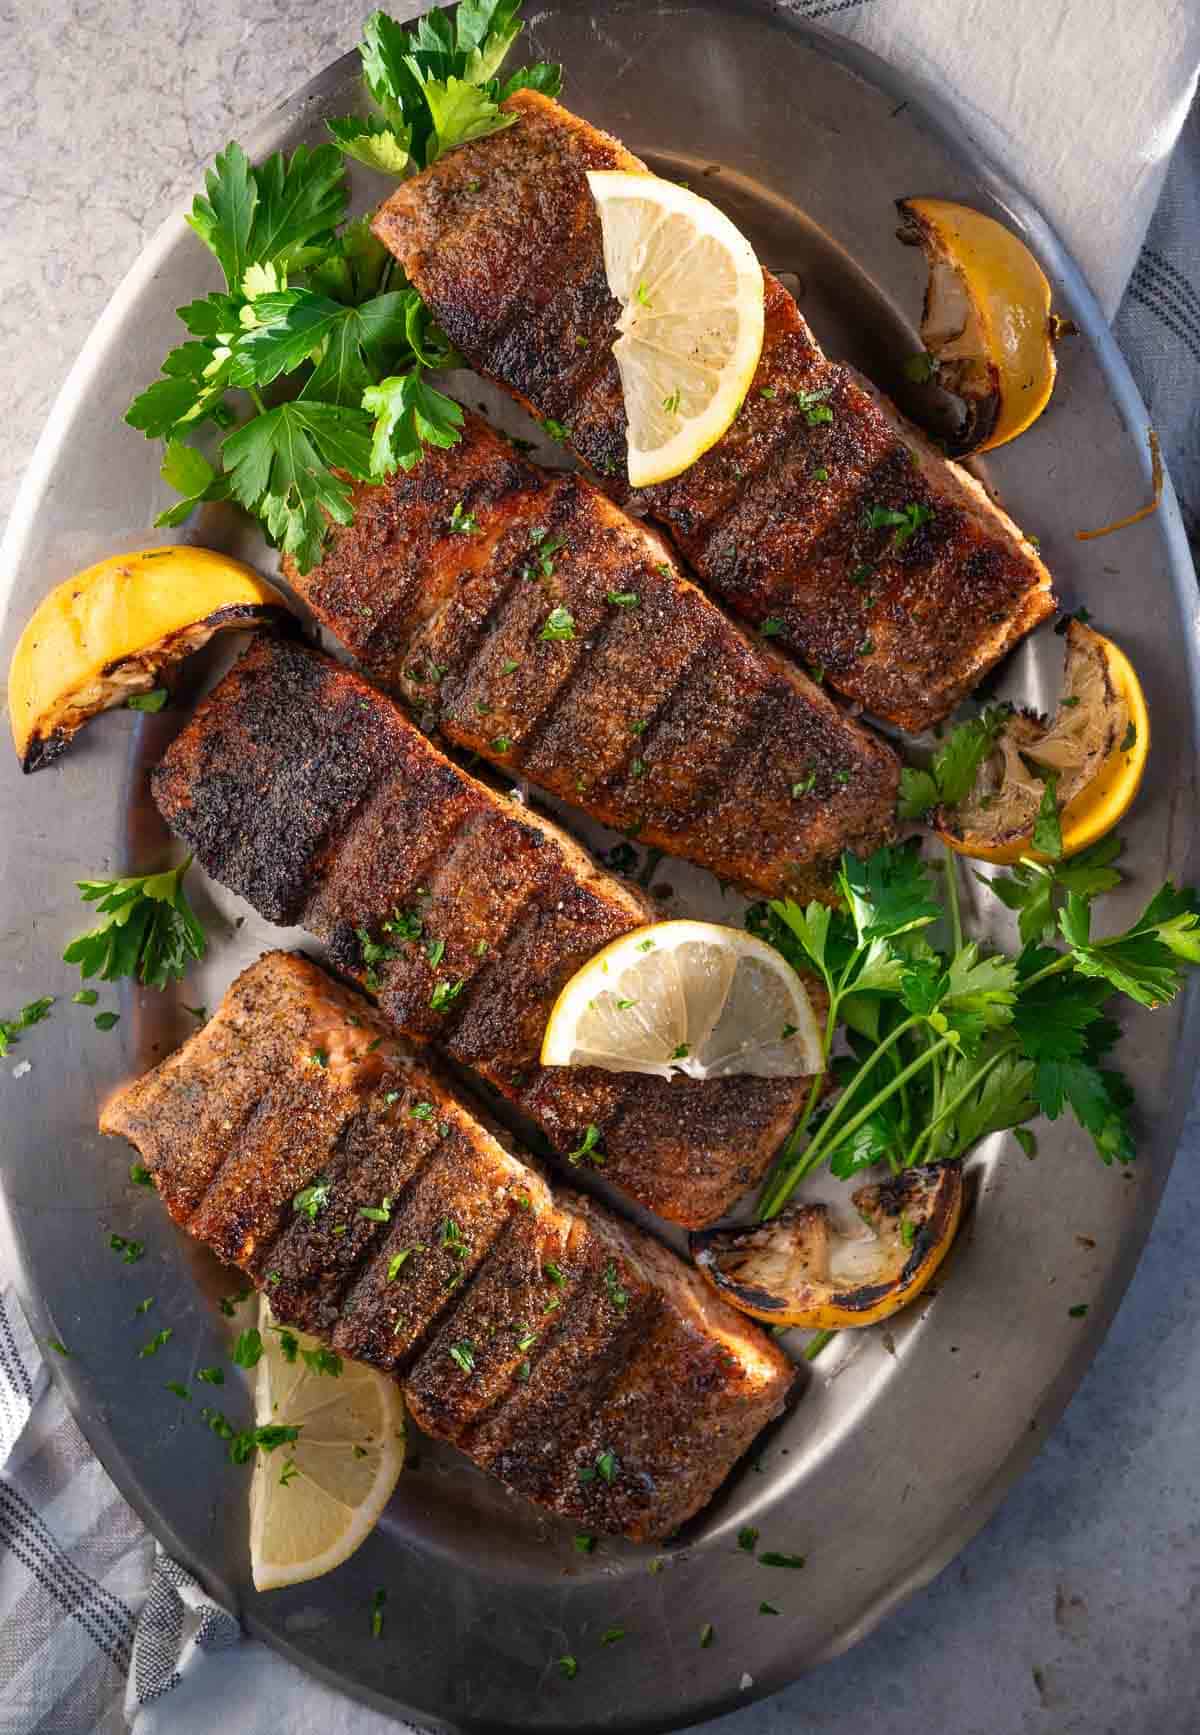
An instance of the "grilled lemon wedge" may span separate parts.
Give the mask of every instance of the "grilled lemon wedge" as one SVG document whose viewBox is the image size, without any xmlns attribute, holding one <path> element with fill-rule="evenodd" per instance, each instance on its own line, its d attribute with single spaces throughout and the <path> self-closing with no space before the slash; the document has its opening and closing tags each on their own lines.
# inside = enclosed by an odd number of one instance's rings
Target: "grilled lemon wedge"
<svg viewBox="0 0 1200 1735">
<path fill-rule="evenodd" d="M 758 366 L 764 331 L 763 272 L 748 241 L 717 207 L 676 183 L 645 174 L 598 170 L 586 176 L 600 215 L 606 273 L 611 292 L 623 304 L 613 351 L 620 372 L 628 424 L 628 474 L 633 487 L 649 486 L 680 474 L 716 443 L 737 415 Z"/>
<path fill-rule="evenodd" d="M 964 404 L 964 423 L 953 455 L 992 449 L 1022 434 L 1042 413 L 1054 389 L 1056 366 L 1050 284 L 1025 243 L 995 219 L 964 205 L 938 198 L 909 198 L 896 202 L 904 224 L 899 233 L 905 243 L 920 246 L 930 267 L 921 324 L 921 337 L 937 383 Z"/>
<path fill-rule="evenodd" d="M 10 721 L 17 755 L 27 774 L 52 763 L 91 717 L 155 687 L 162 670 L 205 644 L 217 630 L 255 625 L 286 614 L 285 599 L 250 568 L 225 555 L 190 546 L 172 545 L 110 557 L 61 583 L 41 601 L 17 642 L 10 669 L 8 691 Z"/>
<path fill-rule="evenodd" d="M 259 1591 L 300 1583 L 326 1573 L 349 1558 L 370 1533 L 391 1496 L 403 1466 L 405 1445 L 403 1400 L 397 1382 L 369 1367 L 322 1352 L 317 1339 L 275 1327 L 266 1298 L 261 1296 L 259 1325 L 264 1349 L 257 1365 L 255 1405 L 258 1426 L 282 1424 L 300 1429 L 296 1441 L 257 1455 L 250 1489 L 250 1536 L 252 1576 Z"/>
<path fill-rule="evenodd" d="M 961 854 L 996 865 L 1009 865 L 1026 856 L 1044 860 L 1031 843 L 1048 773 L 1055 776 L 1064 858 L 1091 846 L 1120 822 L 1138 793 L 1149 754 L 1150 724 L 1145 696 L 1133 666 L 1118 645 L 1074 618 L 1067 628 L 1063 694 L 1052 720 L 1015 711 L 1000 733 L 968 796 L 954 808 L 939 808 L 934 821 L 945 842 Z"/>
<path fill-rule="evenodd" d="M 811 1076 L 823 1070 L 821 1037 L 815 1012 L 802 979 L 773 948 L 743 931 L 700 921 L 676 920 L 632 931 L 600 951 L 567 983 L 553 1009 L 544 1036 L 541 1061 L 545 1066 L 593 1066 L 607 1070 L 707 1078 L 737 1074 L 771 1077 Z"/>
</svg>

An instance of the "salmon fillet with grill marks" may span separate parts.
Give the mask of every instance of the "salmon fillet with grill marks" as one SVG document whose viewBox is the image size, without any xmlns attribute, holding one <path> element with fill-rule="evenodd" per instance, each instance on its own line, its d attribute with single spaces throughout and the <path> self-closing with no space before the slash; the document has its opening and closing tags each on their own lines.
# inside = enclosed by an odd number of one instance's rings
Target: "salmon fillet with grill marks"
<svg viewBox="0 0 1200 1735">
<path fill-rule="evenodd" d="M 754 642 L 679 572 L 658 535 L 628 517 L 581 476 L 547 476 L 477 418 L 468 414 L 461 443 L 448 450 L 429 449 L 419 467 L 376 486 L 355 486 L 353 525 L 335 528 L 324 562 L 305 576 L 288 567 L 292 584 L 376 683 L 399 695 L 448 739 L 553 792 L 604 822 L 760 894 L 809 894 L 824 888 L 843 848 L 867 854 L 891 832 L 899 770 L 894 753 L 845 716 L 817 686 L 761 641 Z"/>
<path fill-rule="evenodd" d="M 395 190 L 373 224 L 452 339 L 473 365 L 570 430 L 571 442 L 613 495 L 661 521 L 706 584 L 752 622 L 777 622 L 777 643 L 823 672 L 832 685 L 880 717 L 916 732 L 945 717 L 996 661 L 1054 608 L 1049 575 L 1029 542 L 968 472 L 950 463 L 857 373 L 826 359 L 786 289 L 765 272 L 765 338 L 759 369 L 740 413 L 724 437 L 681 476 L 631 497 L 625 469 L 626 421 L 618 369 L 611 353 L 619 307 L 606 286 L 599 221 L 585 178 L 587 170 L 643 171 L 644 165 L 615 140 L 536 92 L 521 90 L 503 104 L 518 124 L 451 153 Z M 905 525 L 886 521 L 896 511 L 908 515 Z"/>
<path fill-rule="evenodd" d="M 696 1082 L 578 1068 L 541 1069 L 538 1059 L 549 1009 L 571 975 L 610 940 L 659 916 L 637 887 L 608 873 L 554 825 L 489 789 L 450 763 L 389 699 L 354 674 L 300 643 L 262 638 L 246 652 L 172 744 L 151 780 L 157 806 L 209 874 L 242 895 L 270 922 L 302 925 L 327 944 L 336 965 L 374 989 L 383 1010 L 405 1034 L 434 1041 L 456 1061 L 474 1068 L 541 1126 L 559 1153 L 573 1153 L 595 1125 L 606 1176 L 657 1213 L 689 1226 L 711 1221 L 760 1179 L 805 1099 L 805 1080 L 738 1077 Z"/>
<path fill-rule="evenodd" d="M 517 1492 L 589 1528 L 647 1541 L 667 1536 L 706 1504 L 758 1432 L 782 1410 L 793 1379 L 792 1365 L 755 1325 L 713 1296 L 692 1268 L 585 1197 L 553 1196 L 541 1176 L 460 1100 L 430 1060 L 406 1047 L 372 1008 L 303 956 L 275 951 L 239 976 L 209 1023 L 173 1055 L 107 1103 L 100 1127 L 135 1144 L 174 1220 L 267 1291 L 276 1318 L 400 1379 L 417 1425 L 450 1442 Z M 297 1193 L 319 1181 L 327 1185 L 312 1215 L 294 1205 Z M 386 1223 L 360 1215 L 389 1199 Z"/>
</svg>

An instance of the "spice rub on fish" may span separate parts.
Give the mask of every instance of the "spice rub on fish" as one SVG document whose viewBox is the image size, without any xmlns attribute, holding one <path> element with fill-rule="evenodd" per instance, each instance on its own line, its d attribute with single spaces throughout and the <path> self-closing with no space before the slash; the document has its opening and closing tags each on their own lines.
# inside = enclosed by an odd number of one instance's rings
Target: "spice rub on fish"
<svg viewBox="0 0 1200 1735">
<path fill-rule="evenodd" d="M 624 514 L 583 477 L 542 472 L 478 418 L 467 414 L 461 441 L 449 450 L 430 448 L 416 469 L 354 490 L 354 523 L 334 530 L 323 563 L 305 576 L 289 568 L 291 583 L 376 683 L 401 696 L 426 722 L 435 717 L 443 735 L 644 842 L 695 861 L 753 893 L 807 895 L 826 887 L 843 848 L 868 855 L 892 830 L 899 766 L 893 751 L 843 714 L 826 694 L 764 641 L 752 639 L 681 574 L 658 535 Z"/>
<path fill-rule="evenodd" d="M 606 285 L 599 220 L 585 179 L 587 170 L 643 171 L 644 165 L 613 138 L 528 89 L 503 104 L 518 124 L 456 150 L 396 189 L 373 224 L 458 348 L 479 369 L 568 430 L 570 440 L 615 498 L 657 518 L 711 590 L 756 624 L 771 623 L 775 641 L 877 716 L 916 732 L 945 717 L 998 659 L 1054 608 L 1049 575 L 1028 540 L 968 472 L 950 463 L 860 375 L 825 358 L 790 295 L 765 272 L 765 337 L 759 368 L 742 410 L 724 437 L 681 476 L 631 496 L 625 471 L 626 415 L 612 346 L 619 308 Z"/>
<path fill-rule="evenodd" d="M 713 1296 L 696 1272 L 663 1247 L 587 1199 L 553 1195 L 541 1176 L 460 1100 L 430 1060 L 403 1044 L 369 1005 L 302 956 L 274 951 L 240 975 L 207 1025 L 169 1058 L 107 1103 L 100 1127 L 135 1144 L 174 1220 L 267 1291 L 276 1318 L 400 1379 L 417 1425 L 452 1443 L 511 1489 L 589 1528 L 647 1541 L 665 1537 L 705 1505 L 763 1426 L 781 1411 L 793 1379 L 792 1365 L 756 1326 Z"/>
<path fill-rule="evenodd" d="M 694 1227 L 716 1218 L 760 1179 L 799 1111 L 807 1081 L 743 1076 L 700 1081 L 576 1068 L 542 1069 L 537 1062 L 549 1010 L 570 976 L 609 941 L 658 917 L 652 902 L 632 884 L 603 871 L 583 849 L 546 820 L 482 785 L 448 761 L 390 700 L 350 671 L 300 643 L 263 638 L 255 642 L 197 711 L 151 776 L 154 797 L 167 822 L 190 846 L 203 867 L 272 922 L 301 925 L 327 943 L 335 963 L 376 992 L 381 1008 L 405 1034 L 434 1041 L 455 1060 L 475 1069 L 542 1127 L 555 1149 L 569 1158 L 597 1128 L 586 1154 L 608 1178 L 660 1215 Z"/>
</svg>

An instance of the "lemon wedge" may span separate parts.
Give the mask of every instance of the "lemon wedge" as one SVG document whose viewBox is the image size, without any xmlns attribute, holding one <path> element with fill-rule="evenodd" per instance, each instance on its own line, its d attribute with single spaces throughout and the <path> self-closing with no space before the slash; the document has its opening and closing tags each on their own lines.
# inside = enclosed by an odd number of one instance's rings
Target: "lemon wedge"
<svg viewBox="0 0 1200 1735">
<path fill-rule="evenodd" d="M 567 983 L 554 1006 L 544 1036 L 541 1061 L 544 1066 L 586 1066 L 667 1076 L 677 1072 L 698 1079 L 740 1074 L 768 1077 L 811 1076 L 823 1070 L 821 1037 L 815 1012 L 802 979 L 773 948 L 743 931 L 700 921 L 676 920 L 632 931 L 600 951 Z"/>
<path fill-rule="evenodd" d="M 620 372 L 628 424 L 628 475 L 633 487 L 649 486 L 682 473 L 716 442 L 736 417 L 757 368 L 764 337 L 763 274 L 750 244 L 729 219 L 711 203 L 675 183 L 645 174 L 595 171 L 586 176 L 600 216 L 607 283 L 622 306 L 613 352 Z"/>
<path fill-rule="evenodd" d="M 921 338 L 940 387 L 962 400 L 964 424 L 951 456 L 992 449 L 1025 432 L 1045 409 L 1054 388 L 1056 367 L 1050 284 L 1026 245 L 1000 222 L 972 208 L 939 198 L 908 198 L 896 202 L 903 221 L 899 239 L 923 250 L 930 269 L 921 322 Z"/>
<path fill-rule="evenodd" d="M 394 1490 L 404 1462 L 404 1408 L 399 1386 L 392 1379 L 359 1363 L 342 1359 L 337 1375 L 311 1367 L 304 1352 L 315 1358 L 321 1344 L 305 1334 L 275 1327 L 266 1298 L 261 1296 L 259 1326 L 263 1341 L 255 1393 L 256 1423 L 296 1426 L 300 1431 L 296 1441 L 257 1455 L 250 1488 L 250 1544 L 253 1581 L 259 1591 L 310 1581 L 343 1563 L 369 1535 Z"/>
<path fill-rule="evenodd" d="M 286 615 L 284 597 L 246 565 L 220 553 L 184 545 L 170 545 L 109 557 L 58 585 L 38 605 L 17 643 L 10 668 L 8 692 L 12 738 L 24 771 L 31 772 L 55 761 L 78 730 L 96 714 L 154 688 L 161 670 L 203 645 L 218 629 L 254 626 Z"/>
<path fill-rule="evenodd" d="M 1048 721 L 1018 710 L 1006 723 L 967 797 L 955 808 L 939 809 L 934 821 L 944 841 L 958 853 L 995 865 L 1010 865 L 1023 858 L 1048 859 L 1032 846 L 1033 829 L 1045 791 L 1044 775 L 1054 774 L 1064 858 L 1092 846 L 1120 822 L 1138 794 L 1150 751 L 1150 720 L 1144 692 L 1133 665 L 1118 645 L 1075 618 L 1067 627 L 1063 693 L 1055 717 Z"/>
</svg>

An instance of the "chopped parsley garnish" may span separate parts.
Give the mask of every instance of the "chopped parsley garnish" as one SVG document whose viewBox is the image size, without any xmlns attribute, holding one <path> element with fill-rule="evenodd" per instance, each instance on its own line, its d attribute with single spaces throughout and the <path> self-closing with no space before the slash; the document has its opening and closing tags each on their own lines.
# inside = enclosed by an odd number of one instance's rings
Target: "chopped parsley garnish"
<svg viewBox="0 0 1200 1735">
<path fill-rule="evenodd" d="M 103 1032 L 110 1031 L 120 1020 L 120 1015 L 113 1011 L 103 1011 L 95 1016 L 93 1021 L 96 1028 Z"/>
<path fill-rule="evenodd" d="M 96 1004 L 99 998 L 97 990 L 92 989 L 81 989 L 71 996 L 73 1004 L 91 1006 Z"/>
<path fill-rule="evenodd" d="M 935 518 L 932 507 L 919 502 L 909 502 L 899 510 L 885 507 L 873 506 L 866 509 L 865 520 L 868 527 L 873 529 L 894 527 L 893 548 L 898 552 L 904 548 L 920 527 Z"/>
<path fill-rule="evenodd" d="M 776 1607 L 763 1600 L 759 1605 L 759 1613 L 763 1615 L 770 1615 L 777 1616 L 781 1613 Z"/>
<path fill-rule="evenodd" d="M 767 386 L 760 389 L 759 395 L 765 399 L 772 400 L 776 398 L 777 394 L 776 388 L 772 386 Z"/>
<path fill-rule="evenodd" d="M 554 608 L 547 617 L 539 634 L 539 639 L 546 642 L 569 641 L 575 638 L 575 624 L 573 616 L 564 606 L 560 605 Z"/>
<path fill-rule="evenodd" d="M 637 721 L 629 724 L 629 732 L 633 735 L 639 737 L 644 734 L 648 726 L 647 721 Z"/>
<path fill-rule="evenodd" d="M 139 1359 L 153 1356 L 168 1343 L 173 1335 L 173 1328 L 165 1327 L 158 1332 L 144 1345 L 139 1349 L 138 1354 Z"/>
<path fill-rule="evenodd" d="M 397 909 L 392 915 L 381 924 L 383 931 L 393 935 L 403 943 L 419 939 L 423 931 L 423 919 L 415 912 L 403 912 Z"/>
<path fill-rule="evenodd" d="M 639 594 L 631 591 L 611 591 L 607 592 L 607 601 L 614 606 L 624 608 L 633 608 L 639 606 L 640 600 Z"/>
<path fill-rule="evenodd" d="M 299 1472 L 294 1459 L 288 1458 L 283 1465 L 279 1479 L 279 1485 L 286 1488 Z"/>
<path fill-rule="evenodd" d="M 816 783 L 816 770 L 810 770 L 803 779 L 799 780 L 792 785 L 791 792 L 793 798 L 799 798 L 814 791 Z"/>
<path fill-rule="evenodd" d="M 381 1587 L 374 1594 L 371 1613 L 371 1633 L 374 1638 L 380 1638 L 383 1628 L 383 1611 L 387 1598 L 387 1590 Z"/>
<path fill-rule="evenodd" d="M 573 1655 L 565 1655 L 556 1659 L 557 1666 L 564 1677 L 569 1680 L 575 1679 L 578 1672 L 578 1661 Z"/>
<path fill-rule="evenodd" d="M 589 1554 L 593 1552 L 596 1546 L 596 1538 L 588 1533 L 579 1532 L 574 1535 L 574 1547 L 576 1551 L 585 1554 Z"/>
<path fill-rule="evenodd" d="M 619 1461 L 611 1449 L 606 1449 L 596 1457 L 594 1465 L 579 1467 L 578 1474 L 579 1483 L 586 1484 L 600 1478 L 610 1485 L 614 1482 L 619 1470 Z"/>
<path fill-rule="evenodd" d="M 312 1349 L 300 1349 L 301 1358 L 310 1371 L 317 1375 L 327 1375 L 333 1377 L 340 1377 L 342 1370 L 342 1360 L 338 1354 L 326 1346 L 320 1345 Z"/>
<path fill-rule="evenodd" d="M 603 1276 L 606 1290 L 610 1301 L 616 1310 L 622 1315 L 626 1313 L 629 1299 L 628 1291 L 620 1284 L 616 1264 L 610 1259 L 605 1266 Z"/>
<path fill-rule="evenodd" d="M 638 1003 L 635 998 L 619 997 L 615 1003 L 617 1011 L 625 1011 L 633 1008 Z"/>
<path fill-rule="evenodd" d="M 817 482 L 824 482 L 829 480 L 829 472 L 827 467 L 823 466 L 818 466 L 813 469 L 811 473 L 812 479 Z"/>
<path fill-rule="evenodd" d="M 662 399 L 662 410 L 668 414 L 675 414 L 679 411 L 681 399 L 681 389 L 677 387 Z"/>
<path fill-rule="evenodd" d="M 454 506 L 450 516 L 448 528 L 449 533 L 468 536 L 477 534 L 480 528 L 477 518 L 463 509 L 463 501 L 459 500 Z"/>
<path fill-rule="evenodd" d="M 771 637 L 776 636 L 783 632 L 785 624 L 782 620 L 775 617 L 769 617 L 761 623 L 758 630 L 761 637 Z"/>
<path fill-rule="evenodd" d="M 165 1388 L 183 1401 L 191 1401 L 191 1394 L 187 1386 L 177 1381 L 169 1381 L 165 1383 Z"/>
<path fill-rule="evenodd" d="M 358 1215 L 366 1220 L 377 1223 L 388 1223 L 391 1219 L 391 1210 L 394 1200 L 389 1196 L 385 1196 L 378 1206 L 371 1206 L 359 1207 Z"/>
<path fill-rule="evenodd" d="M 304 1065 L 324 1071 L 328 1066 L 329 1056 L 327 1051 L 321 1048 L 316 1048 L 304 1058 Z"/>
<path fill-rule="evenodd" d="M 254 1368 L 262 1356 L 263 1344 L 258 1328 L 249 1328 L 240 1332 L 231 1355 L 235 1364 L 246 1369 Z"/>
<path fill-rule="evenodd" d="M 571 438 L 571 430 L 568 426 L 553 418 L 548 417 L 543 419 L 541 425 L 545 433 L 553 440 L 562 444 Z"/>
<path fill-rule="evenodd" d="M 825 401 L 831 394 L 831 388 L 809 391 L 794 391 L 793 396 L 809 425 L 813 426 L 833 422 L 833 410 Z"/>
<path fill-rule="evenodd" d="M 389 1262 L 387 1270 L 387 1278 L 389 1282 L 395 1281 L 404 1265 L 408 1259 L 418 1253 L 427 1250 L 424 1246 L 418 1245 L 402 1249 L 392 1256 Z"/>
<path fill-rule="evenodd" d="M 856 654 L 863 656 L 868 656 L 874 653 L 876 647 L 874 641 L 869 634 L 860 641 L 856 648 Z"/>
<path fill-rule="evenodd" d="M 644 281 L 639 281 L 635 294 L 638 303 L 647 308 L 650 308 L 651 304 L 647 289 Z"/>
<path fill-rule="evenodd" d="M 616 1625 L 605 1630 L 600 1636 L 600 1642 L 603 1647 L 622 1641 L 626 1636 L 626 1628 Z"/>
<path fill-rule="evenodd" d="M 446 1013 L 463 992 L 466 986 L 465 979 L 460 978 L 456 981 L 440 981 L 434 986 L 429 1003 L 430 1009 L 439 1013 Z"/>
<path fill-rule="evenodd" d="M 501 734 L 494 737 L 491 742 L 492 749 L 501 754 L 506 754 L 511 751 L 513 744 L 511 737 Z"/>
<path fill-rule="evenodd" d="M 461 1260 L 467 1253 L 469 1245 L 455 1219 L 447 1216 L 439 1226 L 439 1243 L 442 1249 L 450 1252 L 452 1256 Z"/>
<path fill-rule="evenodd" d="M 538 1341 L 539 1332 L 532 1330 L 525 1330 L 517 1341 L 517 1351 L 523 1354 L 531 1348 Z"/>
<path fill-rule="evenodd" d="M 903 1213 L 900 1219 L 899 1227 L 900 1239 L 903 1246 L 907 1248 L 912 1246 L 916 1235 L 916 1224 Z"/>
<path fill-rule="evenodd" d="M 474 1345 L 470 1339 L 465 1339 L 449 1347 L 449 1354 L 451 1358 L 464 1373 L 471 1373 L 475 1368 L 475 1358 Z"/>
<path fill-rule="evenodd" d="M 224 1384 L 225 1378 L 223 1370 L 218 1366 L 210 1366 L 197 1369 L 194 1377 L 201 1383 L 219 1386 Z"/>
<path fill-rule="evenodd" d="M 109 1238 L 110 1249 L 121 1254 L 123 1262 L 129 1264 L 138 1262 L 145 1255 L 145 1244 L 139 1241 L 128 1239 L 118 1234 L 112 1233 Z"/>
<path fill-rule="evenodd" d="M 233 1317 L 236 1307 L 248 1299 L 253 1292 L 249 1286 L 232 1295 L 220 1298 L 219 1305 L 221 1312 L 227 1317 Z"/>
<path fill-rule="evenodd" d="M 296 1335 L 286 1327 L 275 1325 L 270 1328 L 278 1335 L 280 1351 L 285 1361 L 290 1365 L 295 1364 L 298 1355 L 299 1345 Z"/>
<path fill-rule="evenodd" d="M 311 1221 L 315 1221 L 320 1211 L 327 1205 L 332 1185 L 325 1177 L 320 1177 L 294 1195 L 292 1203 L 294 1212 L 307 1215 Z"/>
<path fill-rule="evenodd" d="M 600 1132 L 596 1125 L 589 1123 L 578 1146 L 566 1154 L 569 1162 L 576 1166 L 589 1157 L 593 1163 L 602 1164 L 604 1160 L 599 1152 Z"/>
<path fill-rule="evenodd" d="M 515 672 L 519 666 L 518 660 L 510 658 L 506 658 L 501 665 L 501 672 L 506 675 Z"/>
<path fill-rule="evenodd" d="M 699 1642 L 701 1648 L 708 1648 L 713 1644 L 715 1636 L 715 1630 L 712 1623 L 707 1623 L 700 1629 Z"/>
<path fill-rule="evenodd" d="M 165 988 L 168 982 L 182 977 L 190 962 L 204 958 L 207 943 L 204 932 L 183 890 L 183 880 L 190 863 L 190 855 L 178 867 L 161 873 L 116 879 L 76 882 L 84 903 L 93 903 L 102 919 L 96 927 L 70 943 L 62 954 L 65 962 L 79 965 L 81 975 L 109 981 L 132 976 L 148 987 Z M 117 1021 L 117 1014 L 100 1014 L 95 1023 L 104 1030 Z"/>
<path fill-rule="evenodd" d="M 1076 1318 L 1085 1317 L 1089 1310 L 1088 1304 L 1077 1304 L 1070 1307 L 1068 1310 L 1069 1317 Z"/>
<path fill-rule="evenodd" d="M 794 1569 L 802 1569 L 806 1563 L 806 1557 L 772 1551 L 765 1551 L 758 1555 L 759 1563 L 772 1567 Z"/>
<path fill-rule="evenodd" d="M 1135 724 L 1130 720 L 1119 748 L 1120 752 L 1130 752 L 1137 743 L 1137 732 Z"/>
<path fill-rule="evenodd" d="M 760 1533 L 757 1527 L 747 1526 L 739 1531 L 737 1539 L 738 1547 L 745 1552 L 753 1554 L 756 1548 Z"/>
<path fill-rule="evenodd" d="M 126 702 L 126 708 L 145 713 L 155 714 L 163 709 L 169 696 L 167 688 L 157 688 L 147 692 L 131 696 Z"/>
<path fill-rule="evenodd" d="M 144 1316 L 154 1304 L 155 1298 L 151 1296 L 145 1298 L 134 1306 L 134 1316 Z"/>
<path fill-rule="evenodd" d="M 543 1267 L 543 1273 L 555 1286 L 560 1288 L 564 1287 L 568 1278 L 560 1265 L 553 1261 L 547 1261 Z"/>
<path fill-rule="evenodd" d="M 690 1053 L 690 1045 L 684 1042 L 677 1045 L 668 1058 L 673 1061 L 683 1059 L 688 1057 Z"/>
<path fill-rule="evenodd" d="M 70 1358 L 71 1352 L 59 1338 L 50 1338 L 46 1340 L 47 1346 L 60 1356 Z"/>
<path fill-rule="evenodd" d="M 422 1101 L 413 1106 L 409 1111 L 410 1117 L 424 1121 L 431 1120 L 434 1112 L 432 1102 Z M 398 1096 L 399 1092 L 394 1094 Z"/>
<path fill-rule="evenodd" d="M 924 350 L 911 356 L 905 361 L 903 370 L 906 378 L 915 383 L 927 383 L 935 377 L 938 367 L 935 357 Z"/>
</svg>

